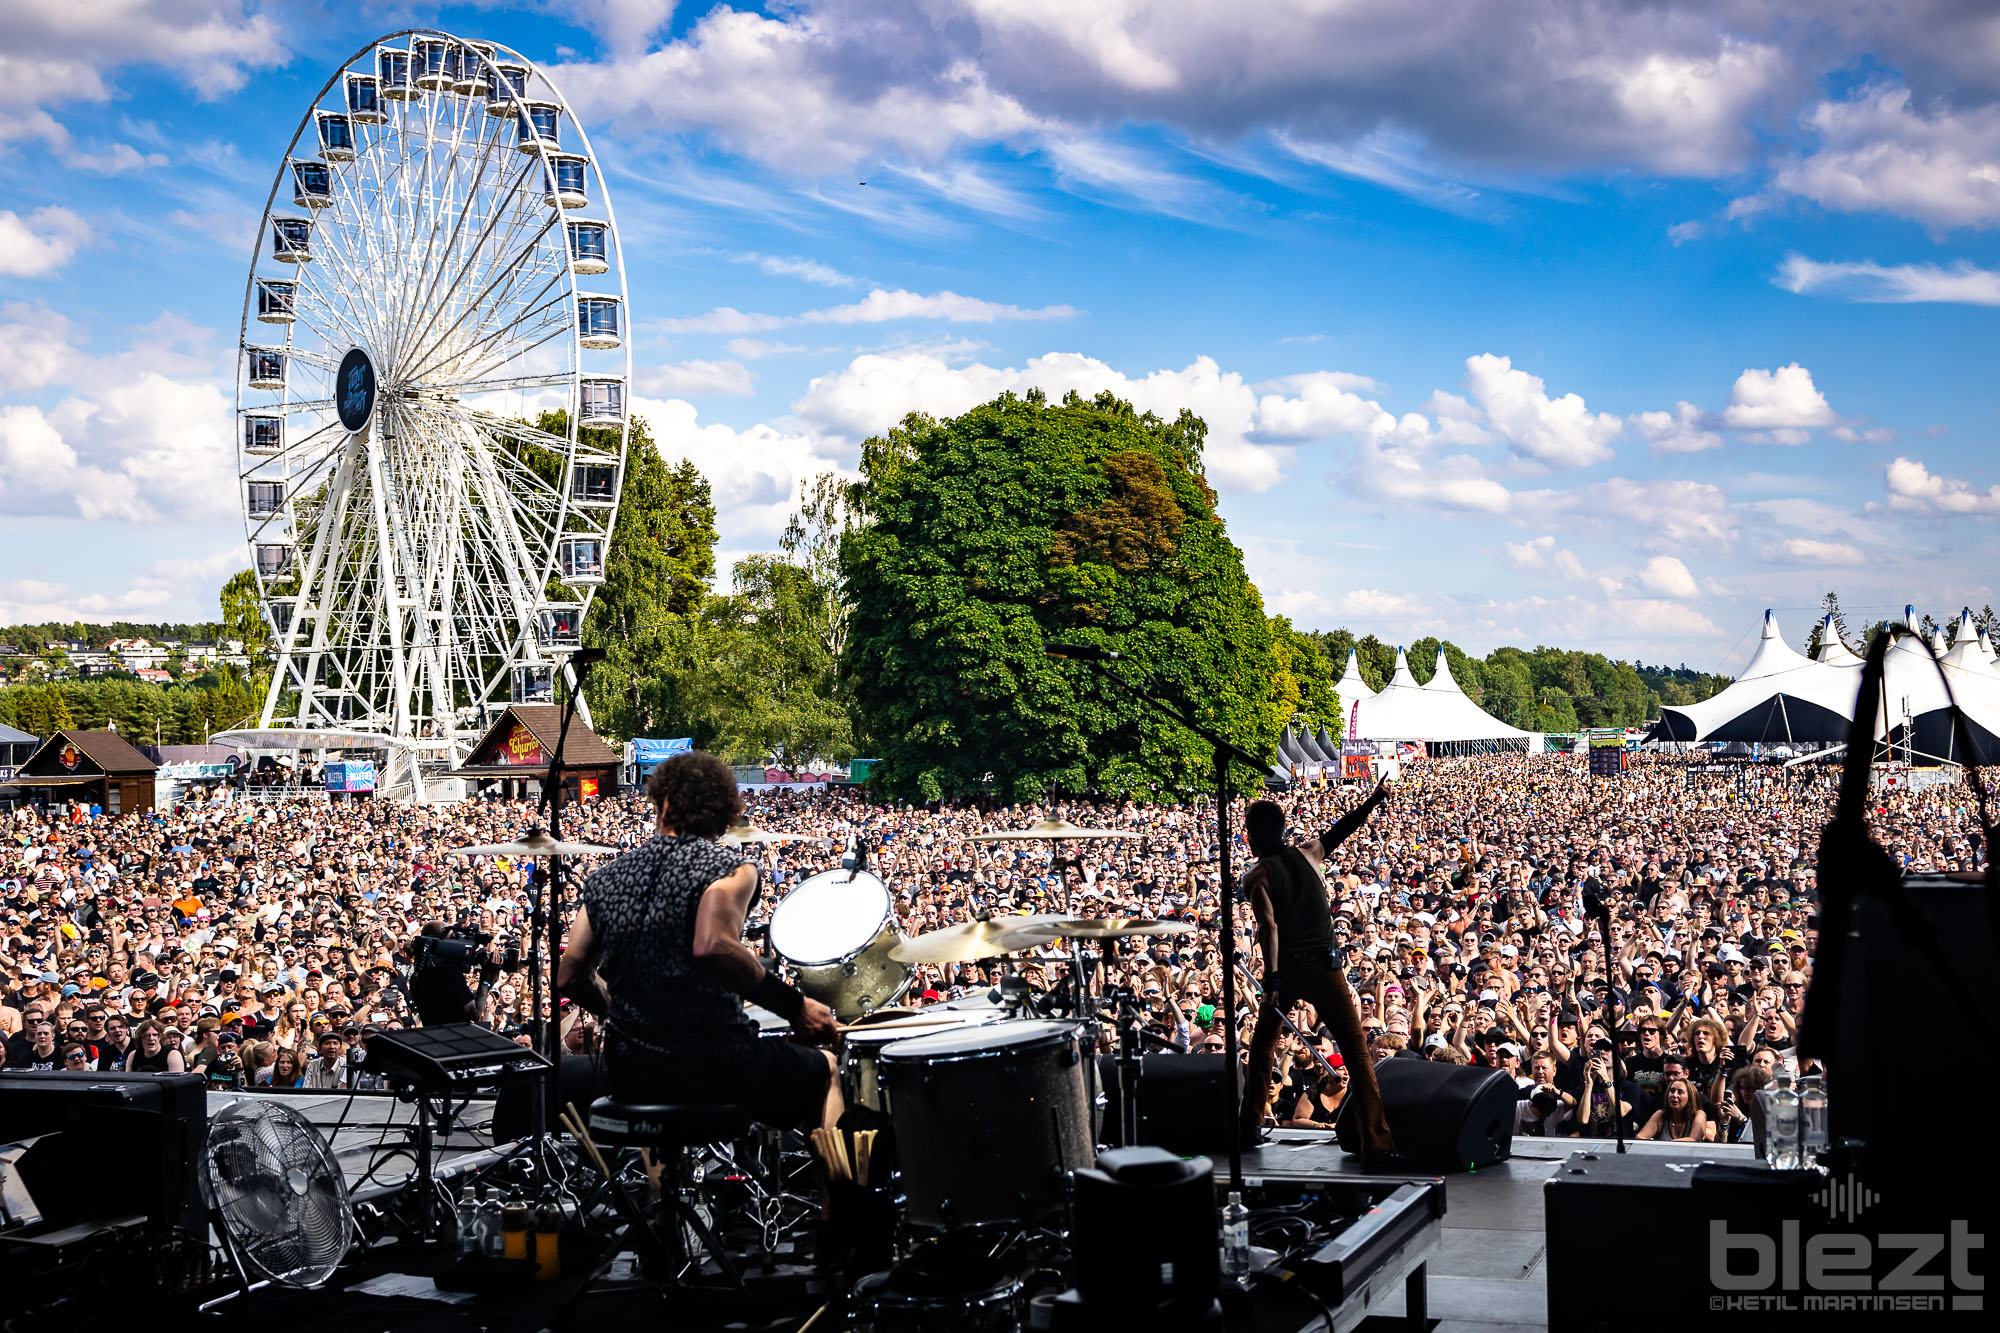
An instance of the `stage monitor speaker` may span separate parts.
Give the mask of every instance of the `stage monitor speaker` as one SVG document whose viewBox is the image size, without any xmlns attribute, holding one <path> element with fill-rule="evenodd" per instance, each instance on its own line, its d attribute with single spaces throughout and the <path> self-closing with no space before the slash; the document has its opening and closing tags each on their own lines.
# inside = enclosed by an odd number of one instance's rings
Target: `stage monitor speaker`
<svg viewBox="0 0 2000 1333">
<path fill-rule="evenodd" d="M 1832 1070 L 1866 1070 L 1866 1077 L 1842 1078 L 1835 1072 L 1835 1089 L 1828 1101 L 1832 1140 L 1864 1143 L 1865 1175 L 1872 1181 L 1894 1181 L 1912 1188 L 1921 1184 L 1937 1193 L 1984 1193 L 1994 1187 L 1996 1174 L 1991 1154 L 1975 1153 L 1964 1169 L 1940 1170 L 1937 1141 L 1911 1129 L 1911 1089 L 1931 1085 L 1943 1071 L 1955 1105 L 1990 1108 L 2000 1094 L 2000 1072 L 1992 1049 L 1979 1037 L 1977 1019 L 2000 1027 L 2000 1012 L 1990 982 L 1995 941 L 1992 895 L 1985 885 L 1940 874 L 1915 874 L 1853 902 L 1840 989 L 1841 1017 L 1826 1064 Z M 1949 968 L 1965 983 L 1983 1013 L 1975 1015 L 1957 1000 L 1926 953 L 1914 946 L 1898 916 L 1880 894 L 1899 892 Z M 1912 1039 L 1912 1014 L 1923 1015 L 1921 1040 Z"/>
<path fill-rule="evenodd" d="M 1159 1147 L 1183 1156 L 1228 1152 L 1229 1146 L 1223 1099 L 1225 1055 L 1153 1053 L 1142 1056 L 1139 1078 L 1139 1145 Z M 1098 1056 L 1099 1083 L 1106 1099 L 1100 1137 L 1116 1142 L 1122 1122 L 1117 1063 L 1113 1055 Z"/>
<path fill-rule="evenodd" d="M 1517 1084 L 1502 1070 L 1407 1057 L 1392 1057 L 1374 1067 L 1389 1125 L 1399 1149 L 1420 1169 L 1448 1172 L 1488 1165 L 1509 1158 L 1518 1097 Z"/>
<path fill-rule="evenodd" d="M 23 1156 L 17 1166 L 47 1225 L 54 1227 L 84 1224 L 116 1216 L 144 1215 L 153 1227 L 205 1232 L 207 1220 L 199 1183 L 207 1131 L 206 1088 L 201 1076 L 133 1073 L 0 1071 L 0 1142 L 14 1143 L 44 1135 Z"/>
</svg>

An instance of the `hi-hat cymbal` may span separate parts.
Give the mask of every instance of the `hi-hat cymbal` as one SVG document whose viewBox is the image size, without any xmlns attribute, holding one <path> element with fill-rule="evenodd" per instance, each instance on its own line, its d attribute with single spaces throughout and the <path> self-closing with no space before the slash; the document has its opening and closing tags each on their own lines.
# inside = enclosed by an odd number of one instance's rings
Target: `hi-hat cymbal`
<svg viewBox="0 0 2000 1333">
<path fill-rule="evenodd" d="M 516 842 L 470 846 L 450 850 L 450 854 L 465 855 L 540 857 L 565 855 L 617 854 L 621 849 L 615 847 L 586 843 L 559 842 L 538 828 Z"/>
<path fill-rule="evenodd" d="M 716 840 L 726 845 L 761 844 L 773 844 L 791 841 L 807 842 L 822 846 L 831 846 L 831 839 L 805 834 L 770 831 L 758 828 L 748 822 L 732 826 Z"/>
<path fill-rule="evenodd" d="M 1078 839 L 1135 839 L 1144 836 L 1132 831 L 1081 827 L 1061 818 L 1049 818 L 1038 822 L 1026 829 L 1002 831 L 972 835 L 970 841 L 1016 841 Z"/>
<path fill-rule="evenodd" d="M 1107 918 L 1058 917 L 1039 922 L 1019 933 L 1038 936 L 1038 942 L 1060 938 L 1095 939 L 1121 939 L 1137 936 L 1173 935 L 1195 933 L 1197 927 L 1190 922 L 1141 918 Z"/>
<path fill-rule="evenodd" d="M 963 923 L 901 940 L 889 950 L 889 956 L 896 961 L 908 963 L 937 963 L 977 961 L 1032 947 L 1041 939 L 1022 939 L 1022 934 L 1059 917 L 1044 915 L 1013 915 Z"/>
</svg>

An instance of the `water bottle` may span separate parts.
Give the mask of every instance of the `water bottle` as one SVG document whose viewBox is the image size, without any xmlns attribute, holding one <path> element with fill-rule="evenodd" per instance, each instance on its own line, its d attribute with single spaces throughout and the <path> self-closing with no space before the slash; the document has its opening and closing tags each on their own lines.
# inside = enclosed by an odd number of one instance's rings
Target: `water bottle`
<svg viewBox="0 0 2000 1333">
<path fill-rule="evenodd" d="M 475 1186 L 468 1183 L 457 1200 L 456 1209 L 459 1254 L 461 1261 L 470 1262 L 483 1257 L 483 1237 L 480 1233 L 479 1218 L 480 1205 L 475 1193 Z"/>
<path fill-rule="evenodd" d="M 527 1260 L 531 1258 L 529 1235 L 531 1224 L 530 1210 L 518 1185 L 510 1190 L 502 1209 L 502 1257 L 509 1261 Z"/>
<path fill-rule="evenodd" d="M 477 1187 L 480 1238 L 483 1256 L 491 1261 L 503 1258 L 503 1232 L 501 1204 L 496 1197 L 488 1192 L 485 1182 L 481 1181 Z"/>
<path fill-rule="evenodd" d="M 1232 1191 L 1227 1195 L 1227 1203 L 1222 1212 L 1222 1241 L 1221 1270 L 1224 1278 L 1240 1282 L 1247 1278 L 1250 1270 L 1249 1210 L 1243 1203 L 1240 1192 Z"/>
<path fill-rule="evenodd" d="M 1800 1096 L 1793 1088 L 1791 1074 L 1781 1068 L 1774 1076 L 1770 1086 L 1758 1093 L 1764 1108 L 1767 1127 L 1767 1157 L 1774 1170 L 1797 1170 L 1803 1165 Z"/>
<path fill-rule="evenodd" d="M 1830 1146 L 1827 1099 L 1821 1074 L 1808 1074 L 1800 1079 L 1800 1106 L 1803 1136 L 1803 1155 L 1807 1164 L 1815 1164 Z"/>
</svg>

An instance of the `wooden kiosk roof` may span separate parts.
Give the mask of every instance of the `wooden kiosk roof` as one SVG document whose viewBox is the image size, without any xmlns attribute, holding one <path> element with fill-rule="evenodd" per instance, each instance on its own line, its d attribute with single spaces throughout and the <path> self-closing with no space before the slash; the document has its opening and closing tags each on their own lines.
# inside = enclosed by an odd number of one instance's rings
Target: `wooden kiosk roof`
<svg viewBox="0 0 2000 1333">
<path fill-rule="evenodd" d="M 561 734 L 561 710 L 553 704 L 516 704 L 499 715 L 452 776 L 532 778 L 546 777 Z M 617 771 L 622 756 L 599 737 L 579 718 L 574 718 L 562 748 L 562 761 L 566 773 Z"/>
</svg>

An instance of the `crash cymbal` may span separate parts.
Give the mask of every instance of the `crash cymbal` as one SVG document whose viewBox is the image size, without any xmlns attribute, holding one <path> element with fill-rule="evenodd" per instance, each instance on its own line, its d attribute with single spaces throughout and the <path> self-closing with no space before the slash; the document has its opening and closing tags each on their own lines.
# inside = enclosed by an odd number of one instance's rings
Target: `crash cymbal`
<svg viewBox="0 0 2000 1333">
<path fill-rule="evenodd" d="M 463 855 L 541 857 L 561 855 L 617 854 L 620 848 L 588 843 L 559 842 L 537 828 L 516 842 L 470 846 L 450 850 L 450 854 Z"/>
<path fill-rule="evenodd" d="M 1059 918 L 1045 915 L 1013 915 L 963 923 L 901 940 L 888 951 L 891 959 L 906 963 L 936 963 L 977 961 L 1032 947 L 1039 939 L 1021 940 L 1022 931 Z"/>
<path fill-rule="evenodd" d="M 726 845 L 763 844 L 773 844 L 791 841 L 807 842 L 822 846 L 831 846 L 831 839 L 805 834 L 780 832 L 764 830 L 744 822 L 730 828 L 716 840 Z"/>
<path fill-rule="evenodd" d="M 1123 839 L 1135 839 L 1144 836 L 1136 832 L 1108 829 L 1083 828 L 1059 817 L 1041 820 L 1027 829 L 1002 831 L 972 835 L 970 841 L 997 841 Z"/>
<path fill-rule="evenodd" d="M 1036 942 L 1058 938 L 1097 939 L 1120 939 L 1137 936 L 1169 935 L 1195 933 L 1197 927 L 1190 922 L 1141 918 L 1107 918 L 1058 917 L 1039 922 L 1019 933 L 1041 937 Z"/>
</svg>

